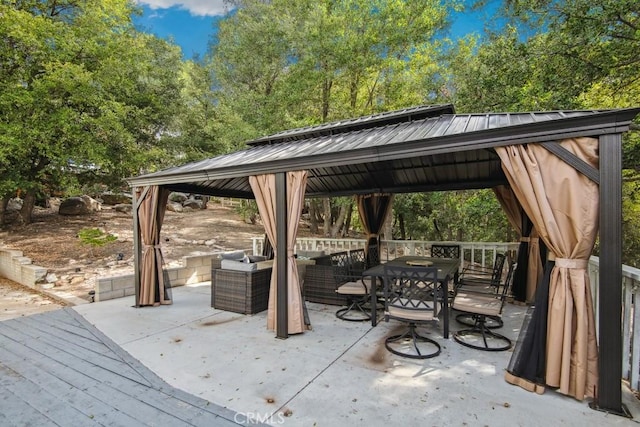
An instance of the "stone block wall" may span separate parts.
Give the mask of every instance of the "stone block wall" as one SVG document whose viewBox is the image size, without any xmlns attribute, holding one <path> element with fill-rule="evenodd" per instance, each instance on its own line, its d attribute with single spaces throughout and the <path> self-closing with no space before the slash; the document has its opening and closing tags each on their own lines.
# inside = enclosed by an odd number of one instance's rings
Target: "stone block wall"
<svg viewBox="0 0 640 427">
<path fill-rule="evenodd" d="M 194 284 L 211 280 L 211 260 L 216 254 L 210 254 L 183 257 L 182 265 L 177 267 L 171 267 L 166 270 L 172 287 L 181 286 L 188 284 Z M 134 273 L 123 275 L 97 278 L 95 288 L 95 301 L 101 301 L 133 295 L 135 294 Z"/>
<path fill-rule="evenodd" d="M 37 289 L 37 283 L 46 277 L 47 272 L 46 268 L 32 264 L 31 259 L 23 256 L 22 251 L 5 248 L 0 248 L 0 276 L 1 276 L 34 289 Z"/>
</svg>

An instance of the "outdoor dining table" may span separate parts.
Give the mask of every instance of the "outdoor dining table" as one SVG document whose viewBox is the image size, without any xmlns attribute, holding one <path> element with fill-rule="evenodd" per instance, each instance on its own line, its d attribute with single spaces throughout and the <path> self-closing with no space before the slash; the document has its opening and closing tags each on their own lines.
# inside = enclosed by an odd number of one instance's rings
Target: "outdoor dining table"
<svg viewBox="0 0 640 427">
<path fill-rule="evenodd" d="M 384 265 L 399 266 L 406 266 L 412 264 L 418 264 L 422 261 L 430 261 L 430 267 L 436 267 L 438 271 L 437 279 L 441 287 L 443 296 L 442 300 L 443 324 L 443 335 L 446 340 L 449 336 L 449 318 L 448 285 L 449 281 L 456 278 L 460 264 L 460 260 L 453 258 L 441 258 L 418 256 L 402 256 L 370 268 L 362 273 L 363 279 L 370 278 L 371 282 L 370 290 L 371 306 L 371 316 L 372 326 L 376 326 L 377 322 L 377 295 L 378 285 L 381 281 L 376 279 L 384 277 Z"/>
</svg>

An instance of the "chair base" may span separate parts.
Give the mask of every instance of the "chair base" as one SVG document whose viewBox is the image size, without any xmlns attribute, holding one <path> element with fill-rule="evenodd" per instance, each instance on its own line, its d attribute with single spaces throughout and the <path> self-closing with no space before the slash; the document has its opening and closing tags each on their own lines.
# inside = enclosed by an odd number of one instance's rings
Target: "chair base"
<svg viewBox="0 0 640 427">
<path fill-rule="evenodd" d="M 467 313 L 460 313 L 455 318 L 457 322 L 463 325 L 473 327 L 476 323 L 475 317 L 478 316 L 473 314 Z M 504 324 L 501 318 L 492 316 L 488 316 L 485 320 L 485 327 L 488 329 L 498 329 L 504 326 Z"/>
<path fill-rule="evenodd" d="M 356 300 L 349 300 L 348 306 L 340 309 L 335 313 L 337 318 L 347 321 L 358 322 L 371 321 L 371 311 L 364 307 L 365 301 L 358 299 Z M 353 316 L 354 312 L 357 315 Z"/>
<path fill-rule="evenodd" d="M 484 351 L 504 351 L 508 350 L 512 347 L 512 343 L 510 339 L 500 334 L 495 333 L 486 326 L 484 316 L 478 316 L 476 322 L 472 328 L 460 330 L 453 334 L 454 340 L 460 344 L 468 347 Z M 478 345 L 468 339 L 471 338 L 475 338 L 475 341 L 481 341 L 483 345 Z"/>
<path fill-rule="evenodd" d="M 437 342 L 416 332 L 416 325 L 412 323 L 404 334 L 391 336 L 387 337 L 385 341 L 385 347 L 392 353 L 402 357 L 417 359 L 425 359 L 432 358 L 440 354 L 441 348 Z M 409 342 L 416 353 L 404 352 L 392 347 L 392 344 L 397 343 L 403 344 L 405 342 Z M 424 354 L 419 347 L 418 343 L 427 343 L 436 347 L 436 350 L 432 352 Z"/>
</svg>

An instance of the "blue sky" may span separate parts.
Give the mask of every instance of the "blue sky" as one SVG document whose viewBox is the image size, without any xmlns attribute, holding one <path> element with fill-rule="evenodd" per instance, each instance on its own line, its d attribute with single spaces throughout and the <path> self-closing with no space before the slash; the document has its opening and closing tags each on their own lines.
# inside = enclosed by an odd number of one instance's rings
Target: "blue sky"
<svg viewBox="0 0 640 427">
<path fill-rule="evenodd" d="M 182 49 L 184 57 L 188 59 L 197 54 L 202 57 L 207 50 L 208 44 L 214 31 L 214 24 L 228 12 L 222 0 L 136 0 L 143 9 L 143 16 L 133 19 L 139 29 L 153 33 L 162 38 L 172 38 Z M 467 12 L 456 17 L 450 32 L 452 37 L 460 37 L 473 32 L 481 33 L 486 24 L 495 22 L 493 15 L 501 0 L 489 0 L 487 5 L 483 10 L 474 12 Z M 466 0 L 470 5 L 474 0 Z"/>
</svg>

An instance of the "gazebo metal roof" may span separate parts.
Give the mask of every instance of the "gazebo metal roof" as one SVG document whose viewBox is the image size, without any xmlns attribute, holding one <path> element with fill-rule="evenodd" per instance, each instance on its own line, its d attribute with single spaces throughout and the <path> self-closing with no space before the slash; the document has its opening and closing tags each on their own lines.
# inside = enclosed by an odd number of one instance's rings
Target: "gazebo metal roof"
<svg viewBox="0 0 640 427">
<path fill-rule="evenodd" d="M 507 113 L 453 114 L 453 105 L 417 107 L 327 124 L 285 131 L 248 142 L 248 149 L 129 179 L 132 185 L 163 185 L 173 190 L 208 195 L 247 198 L 254 198 L 247 179 L 249 175 L 297 170 L 309 170 L 306 196 L 345 195 L 379 192 L 410 192 L 485 188 L 507 183 L 499 159 L 493 148 L 497 146 L 533 142 L 547 142 L 573 136 L 593 136 L 624 131 L 640 109 Z"/>
</svg>

